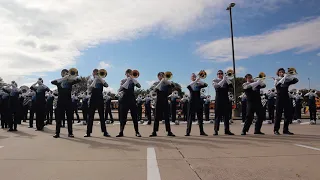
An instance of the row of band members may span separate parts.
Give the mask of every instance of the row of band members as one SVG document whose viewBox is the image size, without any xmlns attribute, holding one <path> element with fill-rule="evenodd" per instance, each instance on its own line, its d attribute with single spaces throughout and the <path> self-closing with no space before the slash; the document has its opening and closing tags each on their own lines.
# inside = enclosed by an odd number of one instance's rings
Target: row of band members
<svg viewBox="0 0 320 180">
<path fill-rule="evenodd" d="M 69 137 L 73 137 L 72 128 L 72 124 L 74 108 L 71 95 L 72 85 L 80 82 L 79 78 L 68 75 L 68 70 L 65 69 L 61 72 L 62 78 L 50 82 L 58 87 L 57 117 L 56 133 L 53 137 L 59 137 L 61 122 L 67 114 L 68 129 Z M 288 74 L 285 74 L 285 70 L 282 68 L 277 71 L 278 78 L 275 81 L 277 93 L 276 104 L 276 117 L 274 129 L 274 134 L 279 135 L 280 122 L 282 117 L 283 110 L 284 110 L 285 120 L 283 133 L 288 134 L 294 134 L 289 131 L 288 127 L 293 118 L 292 111 L 292 103 L 288 91 L 289 86 L 298 82 L 297 78 Z M 120 132 L 117 137 L 122 137 L 127 118 L 127 114 L 130 109 L 137 137 L 141 136 L 138 129 L 138 121 L 136 101 L 134 94 L 134 87 L 141 87 L 137 80 L 132 77 L 132 70 L 128 69 L 125 73 L 127 78 L 122 80 L 119 91 L 122 93 L 119 103 Z M 245 77 L 247 81 L 243 86 L 247 99 L 247 113 L 242 135 L 245 135 L 248 131 L 253 119 L 253 114 L 256 113 L 258 117 L 255 127 L 255 134 L 262 134 L 261 129 L 263 118 L 263 107 L 261 101 L 260 90 L 266 87 L 262 80 L 253 81 L 252 75 L 248 74 Z M 214 130 L 214 135 L 218 135 L 220 122 L 223 117 L 225 132 L 228 135 L 233 135 L 229 127 L 229 90 L 232 83 L 221 69 L 217 73 L 217 78 L 213 80 L 213 85 L 216 90 L 215 107 L 215 112 L 216 118 Z M 164 72 L 159 72 L 158 77 L 159 81 L 154 84 L 152 88 L 157 94 L 154 129 L 150 136 L 157 136 L 159 121 L 164 117 L 168 136 L 175 136 L 171 131 L 169 120 L 168 98 L 170 89 L 174 88 L 172 83 L 164 78 Z M 103 87 L 108 87 L 107 83 L 97 75 L 98 70 L 94 69 L 93 74 L 94 78 L 89 86 L 91 96 L 90 96 L 87 131 L 85 137 L 89 137 L 92 132 L 92 126 L 95 110 L 98 109 L 101 127 L 104 136 L 110 136 L 107 132 L 103 116 L 104 101 L 103 100 Z M 191 82 L 188 87 L 190 94 L 190 100 L 188 108 L 188 122 L 186 136 L 190 136 L 192 122 L 197 114 L 200 130 L 200 135 L 207 135 L 203 129 L 203 101 L 201 98 L 201 89 L 209 86 L 200 80 L 194 72 L 191 76 Z M 4 87 L 1 93 L 2 104 L 4 104 L 6 93 L 8 97 L 8 106 L 2 106 L 2 109 L 9 110 L 8 121 L 9 131 L 16 131 L 19 118 L 18 111 L 20 92 L 15 82 L 8 87 Z M 45 93 L 50 91 L 48 87 L 43 84 L 43 80 L 39 79 L 30 89 L 36 91 L 35 103 L 37 118 L 36 122 L 37 130 L 43 130 L 46 108 L 46 100 Z"/>
</svg>

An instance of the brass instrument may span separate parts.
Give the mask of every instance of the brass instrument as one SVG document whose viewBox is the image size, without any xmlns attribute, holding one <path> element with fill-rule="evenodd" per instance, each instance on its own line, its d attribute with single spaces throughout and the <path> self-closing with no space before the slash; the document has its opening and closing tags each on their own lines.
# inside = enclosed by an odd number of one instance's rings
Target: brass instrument
<svg viewBox="0 0 320 180">
<path fill-rule="evenodd" d="M 265 80 L 266 78 L 266 74 L 264 72 L 260 72 L 258 76 L 259 77 L 254 78 L 254 80 Z"/>
<path fill-rule="evenodd" d="M 155 91 L 151 91 L 150 94 L 151 98 L 156 99 L 157 97 L 157 93 Z"/>
<path fill-rule="evenodd" d="M 70 68 L 69 71 L 68 75 L 69 74 L 71 76 L 78 76 L 78 70 L 75 68 Z"/>
<path fill-rule="evenodd" d="M 275 92 L 276 90 L 277 89 L 273 88 L 272 87 L 271 92 Z"/>
<path fill-rule="evenodd" d="M 234 71 L 232 69 L 228 69 L 230 70 L 227 70 L 226 75 L 228 78 L 233 78 L 234 76 Z"/>
<path fill-rule="evenodd" d="M 21 86 L 20 89 L 22 93 L 26 93 L 30 90 L 28 86 Z"/>
<path fill-rule="evenodd" d="M 198 76 L 202 79 L 205 79 L 207 77 L 207 73 L 203 70 L 201 70 L 198 75 L 200 75 Z"/>
<path fill-rule="evenodd" d="M 298 74 L 295 68 L 291 67 L 293 68 L 288 68 L 288 71 L 287 71 L 289 75 L 297 75 Z"/>
<path fill-rule="evenodd" d="M 203 87 L 201 90 L 202 95 L 203 94 L 207 93 L 206 92 L 206 91 Z"/>
<path fill-rule="evenodd" d="M 164 73 L 164 78 L 168 80 L 172 78 L 173 74 L 169 71 L 168 71 Z"/>
<path fill-rule="evenodd" d="M 133 70 L 132 73 L 133 78 L 138 78 L 140 74 L 138 70 Z"/>
<path fill-rule="evenodd" d="M 173 96 L 178 96 L 178 91 L 174 91 L 173 94 Z"/>
<path fill-rule="evenodd" d="M 100 78 L 105 78 L 107 75 L 107 71 L 104 69 L 99 69 L 98 72 L 98 76 L 102 77 Z"/>
<path fill-rule="evenodd" d="M 143 98 L 141 94 L 139 94 L 138 97 L 138 99 L 142 99 Z"/>
</svg>

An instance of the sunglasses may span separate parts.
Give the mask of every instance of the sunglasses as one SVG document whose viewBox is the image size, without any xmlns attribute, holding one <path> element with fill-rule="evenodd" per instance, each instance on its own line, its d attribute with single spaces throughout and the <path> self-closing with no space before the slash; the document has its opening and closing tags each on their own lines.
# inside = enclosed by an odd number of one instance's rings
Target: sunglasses
<svg viewBox="0 0 320 180">
<path fill-rule="evenodd" d="M 223 75 L 223 73 L 217 73 L 217 75 Z"/>
</svg>

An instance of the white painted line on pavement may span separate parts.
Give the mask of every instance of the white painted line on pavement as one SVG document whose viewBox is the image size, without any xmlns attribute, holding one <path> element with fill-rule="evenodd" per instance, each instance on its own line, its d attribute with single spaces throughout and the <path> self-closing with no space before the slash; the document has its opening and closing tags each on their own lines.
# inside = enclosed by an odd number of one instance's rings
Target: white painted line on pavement
<svg viewBox="0 0 320 180">
<path fill-rule="evenodd" d="M 155 150 L 154 148 L 147 148 L 147 180 L 161 180 L 160 174 L 158 166 L 157 161 Z"/>
<path fill-rule="evenodd" d="M 310 146 L 307 146 L 299 144 L 294 144 L 297 146 L 306 148 L 314 150 L 320 151 L 320 149 L 319 148 L 315 148 Z"/>
</svg>

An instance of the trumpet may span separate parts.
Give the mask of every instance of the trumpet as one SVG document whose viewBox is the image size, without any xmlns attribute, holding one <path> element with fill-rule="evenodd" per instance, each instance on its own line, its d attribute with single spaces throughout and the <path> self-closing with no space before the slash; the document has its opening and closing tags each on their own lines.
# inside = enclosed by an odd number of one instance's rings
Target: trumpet
<svg viewBox="0 0 320 180">
<path fill-rule="evenodd" d="M 259 77 L 254 78 L 254 80 L 265 80 L 266 78 L 266 74 L 264 72 L 260 72 L 258 76 Z"/>
<path fill-rule="evenodd" d="M 201 90 L 202 95 L 203 94 L 207 93 L 206 92 L 206 91 L 203 87 Z"/>
<path fill-rule="evenodd" d="M 98 76 L 102 77 L 100 78 L 105 78 L 107 75 L 107 71 L 104 69 L 99 69 L 98 72 Z"/>
<path fill-rule="evenodd" d="M 78 70 L 75 68 L 70 68 L 69 71 L 68 75 L 69 74 L 71 76 L 78 76 Z"/>
<path fill-rule="evenodd" d="M 172 78 L 173 74 L 169 71 L 168 71 L 164 73 L 164 78 L 168 80 Z"/>
<path fill-rule="evenodd" d="M 298 74 L 295 68 L 291 67 L 293 68 L 288 68 L 288 74 L 291 75 L 297 75 Z"/>
<path fill-rule="evenodd" d="M 227 77 L 232 78 L 234 77 L 234 71 L 232 69 L 228 69 L 230 70 L 226 70 L 228 71 L 225 73 Z"/>
<path fill-rule="evenodd" d="M 198 75 L 200 75 L 198 76 L 202 79 L 205 79 L 207 77 L 207 73 L 203 70 L 201 70 Z"/>
<path fill-rule="evenodd" d="M 133 78 L 138 78 L 140 74 L 138 70 L 133 70 L 132 73 Z"/>
</svg>

